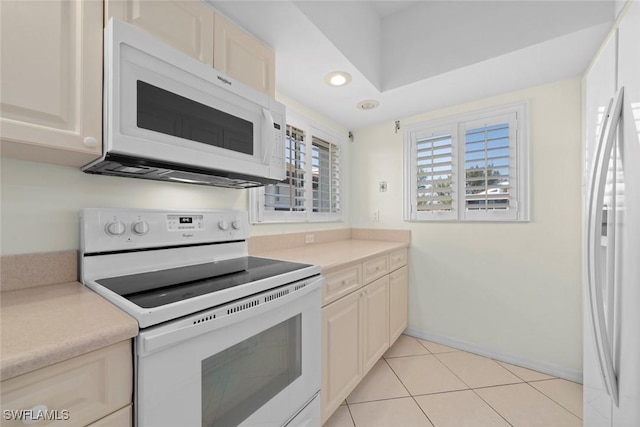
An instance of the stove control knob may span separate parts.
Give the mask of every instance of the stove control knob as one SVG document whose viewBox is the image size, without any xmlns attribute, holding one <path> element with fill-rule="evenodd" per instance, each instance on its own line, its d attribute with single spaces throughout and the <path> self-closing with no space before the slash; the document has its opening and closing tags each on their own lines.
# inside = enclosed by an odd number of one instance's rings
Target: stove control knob
<svg viewBox="0 0 640 427">
<path fill-rule="evenodd" d="M 124 234 L 126 230 L 126 228 L 124 224 L 120 221 L 116 220 L 117 221 L 113 221 L 106 224 L 105 229 L 106 233 L 111 236 L 120 236 Z"/>
<path fill-rule="evenodd" d="M 229 226 L 228 222 L 223 219 L 224 220 L 220 220 L 218 224 L 219 229 L 225 231 L 229 228 Z"/>
<path fill-rule="evenodd" d="M 149 226 L 147 222 L 143 221 L 137 221 L 132 224 L 132 230 L 134 234 L 141 236 L 147 234 L 149 230 Z"/>
<path fill-rule="evenodd" d="M 232 228 L 236 230 L 239 230 L 241 226 L 241 224 L 239 220 L 234 220 L 232 223 Z"/>
</svg>

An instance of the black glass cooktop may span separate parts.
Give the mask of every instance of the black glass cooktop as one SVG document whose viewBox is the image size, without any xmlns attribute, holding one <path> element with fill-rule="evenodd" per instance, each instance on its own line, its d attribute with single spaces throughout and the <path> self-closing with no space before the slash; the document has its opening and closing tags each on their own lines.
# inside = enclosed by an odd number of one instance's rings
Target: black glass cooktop
<svg viewBox="0 0 640 427">
<path fill-rule="evenodd" d="M 243 257 L 233 259 L 175 268 L 97 280 L 96 282 L 143 308 L 152 308 L 214 292 L 309 267 L 310 265 L 255 257 Z"/>
</svg>

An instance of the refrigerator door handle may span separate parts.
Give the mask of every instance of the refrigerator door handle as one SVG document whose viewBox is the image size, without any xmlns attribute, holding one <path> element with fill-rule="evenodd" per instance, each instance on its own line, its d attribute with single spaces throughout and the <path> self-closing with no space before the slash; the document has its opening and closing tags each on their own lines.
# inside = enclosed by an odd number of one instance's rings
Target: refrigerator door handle
<svg viewBox="0 0 640 427">
<path fill-rule="evenodd" d="M 606 388 L 616 406 L 619 405 L 618 387 L 617 378 L 613 363 L 613 354 L 606 325 L 602 292 L 602 286 L 599 286 L 602 277 L 602 257 L 600 249 L 600 231 L 602 226 L 604 195 L 609 162 L 613 148 L 616 132 L 620 118 L 623 95 L 623 89 L 621 87 L 608 107 L 596 153 L 589 192 L 587 234 L 587 276 L 590 308 L 600 368 Z"/>
</svg>

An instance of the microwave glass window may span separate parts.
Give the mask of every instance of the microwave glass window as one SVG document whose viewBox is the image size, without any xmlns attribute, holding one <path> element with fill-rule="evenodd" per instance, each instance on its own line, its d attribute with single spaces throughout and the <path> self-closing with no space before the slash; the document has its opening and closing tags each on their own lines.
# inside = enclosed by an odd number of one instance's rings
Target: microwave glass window
<svg viewBox="0 0 640 427">
<path fill-rule="evenodd" d="M 202 426 L 236 427 L 272 398 L 302 375 L 301 336 L 301 313 L 291 318 L 259 333 L 229 348 L 207 358 L 201 362 L 202 388 Z"/>
<path fill-rule="evenodd" d="M 157 87 L 142 81 L 137 80 L 137 127 L 206 144 L 246 154 L 253 155 L 253 123 Z"/>
</svg>

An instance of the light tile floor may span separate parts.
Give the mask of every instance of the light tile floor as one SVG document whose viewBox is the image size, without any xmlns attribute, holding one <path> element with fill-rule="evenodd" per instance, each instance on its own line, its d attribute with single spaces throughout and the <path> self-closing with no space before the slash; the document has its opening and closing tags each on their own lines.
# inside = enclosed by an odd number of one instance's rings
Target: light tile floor
<svg viewBox="0 0 640 427">
<path fill-rule="evenodd" d="M 438 344 L 402 335 L 377 363 L 323 427 L 542 427 L 582 427 L 582 385 Z"/>
</svg>

